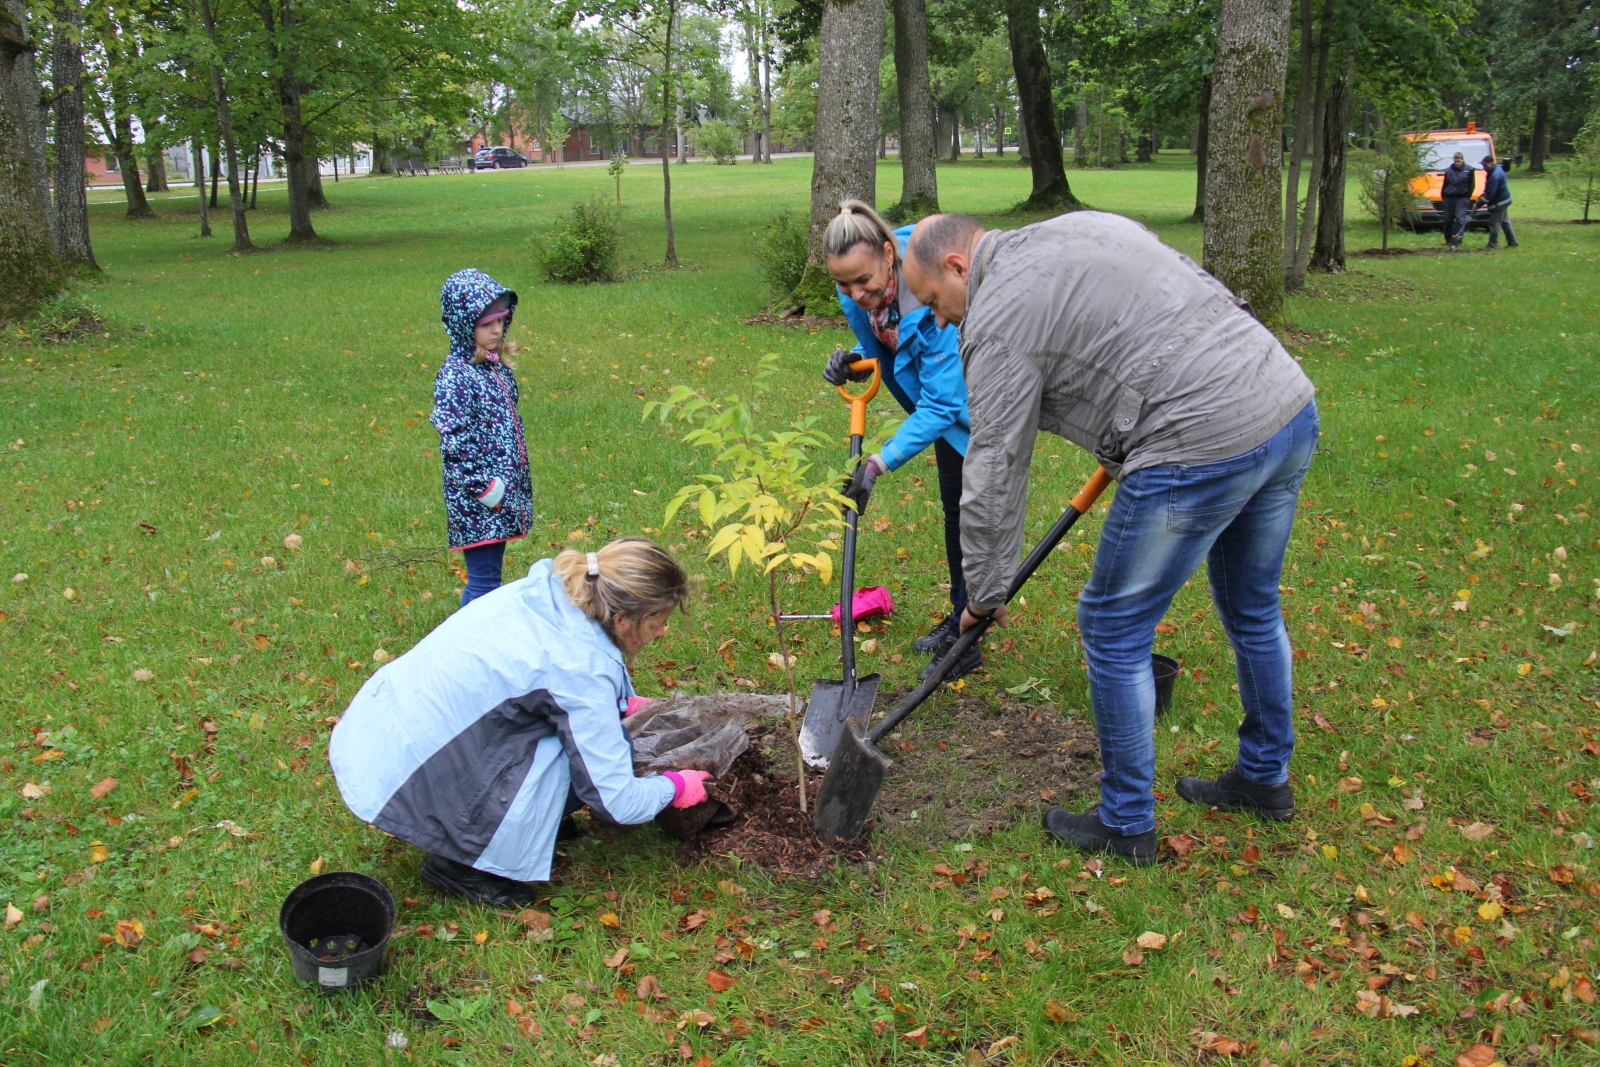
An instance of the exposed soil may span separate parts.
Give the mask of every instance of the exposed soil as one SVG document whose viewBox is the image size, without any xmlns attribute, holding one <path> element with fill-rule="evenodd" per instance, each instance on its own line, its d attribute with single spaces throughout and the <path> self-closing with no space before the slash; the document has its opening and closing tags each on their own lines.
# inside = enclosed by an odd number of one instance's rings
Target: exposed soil
<svg viewBox="0 0 1600 1067">
<path fill-rule="evenodd" d="M 841 317 L 798 314 L 790 314 L 782 310 L 767 310 L 748 317 L 744 323 L 751 325 L 777 325 L 801 329 L 814 330 L 833 327 L 842 328 L 847 327 L 847 322 Z"/>
<path fill-rule="evenodd" d="M 836 866 L 839 858 L 854 863 L 865 862 L 874 856 L 864 837 L 854 844 L 831 848 L 820 843 L 813 832 L 810 815 L 800 813 L 793 769 L 784 778 L 755 744 L 736 759 L 728 774 L 707 786 L 708 795 L 733 809 L 732 821 L 711 827 L 685 845 L 685 855 L 692 860 L 729 855 L 781 874 L 815 878 Z M 808 794 L 813 801 L 822 777 L 808 774 Z"/>
<path fill-rule="evenodd" d="M 1414 250 L 1408 248 L 1392 247 L 1387 249 L 1381 248 L 1370 248 L 1362 250 L 1358 254 L 1365 257 L 1386 257 L 1410 255 L 1415 254 Z"/>
<path fill-rule="evenodd" d="M 879 746 L 894 762 L 874 809 L 871 832 L 933 843 L 996 832 L 1020 821 L 1033 821 L 1051 804 L 1072 804 L 1097 795 L 1100 769 L 1098 741 L 1092 724 L 1069 720 L 1050 705 L 1009 704 L 998 706 L 982 699 L 937 697 L 919 710 Z M 751 723 L 752 746 L 746 757 L 764 748 L 772 753 L 769 776 L 782 782 L 778 798 L 796 818 L 797 832 L 817 848 L 809 823 L 794 810 L 794 760 L 785 722 Z M 903 694 L 886 692 L 878 697 L 878 709 L 891 709 Z M 717 835 L 735 840 L 741 831 L 737 822 Z M 731 851 L 726 843 L 711 851 Z"/>
</svg>

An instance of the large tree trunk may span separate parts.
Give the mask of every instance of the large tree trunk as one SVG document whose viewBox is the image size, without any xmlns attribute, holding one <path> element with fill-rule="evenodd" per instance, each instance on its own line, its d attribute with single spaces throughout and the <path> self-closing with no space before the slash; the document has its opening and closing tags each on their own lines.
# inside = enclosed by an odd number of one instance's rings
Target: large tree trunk
<svg viewBox="0 0 1600 1067">
<path fill-rule="evenodd" d="M 1198 119 L 1195 137 L 1195 152 L 1197 167 L 1195 205 L 1192 217 L 1197 221 L 1204 221 L 1210 138 L 1210 111 L 1213 92 L 1213 78 L 1208 75 L 1202 80 Z"/>
<path fill-rule="evenodd" d="M 1287 278 L 1295 261 L 1299 217 L 1299 194 L 1302 165 L 1308 154 L 1312 133 L 1312 102 L 1314 46 L 1313 17 L 1313 0 L 1299 0 L 1300 24 L 1298 78 L 1294 135 L 1290 155 L 1284 207 L 1283 260 Z"/>
<path fill-rule="evenodd" d="M 55 253 L 45 204 L 40 196 L 35 176 L 29 116 L 18 85 L 17 68 L 19 58 L 34 49 L 25 24 L 16 18 L 9 5 L 0 5 L 0 322 L 21 318 L 61 290 L 64 280 L 63 265 Z"/>
<path fill-rule="evenodd" d="M 234 251 L 244 251 L 252 248 L 245 212 L 246 205 L 240 188 L 237 147 L 232 126 L 231 111 L 225 80 L 220 64 L 213 58 L 209 64 L 213 92 L 216 105 L 220 130 L 226 154 L 230 207 L 234 236 Z M 216 56 L 220 57 L 221 51 L 218 42 L 211 0 L 199 0 L 203 28 Z M 215 202 L 215 178 L 213 184 L 213 205 Z"/>
<path fill-rule="evenodd" d="M 1347 56 L 1342 70 L 1330 87 L 1323 122 L 1323 160 L 1317 182 L 1318 214 L 1315 246 L 1312 251 L 1310 265 L 1313 269 L 1330 272 L 1343 271 L 1345 264 L 1344 237 L 1344 218 L 1348 132 L 1351 122 L 1354 92 L 1353 60 Z"/>
<path fill-rule="evenodd" d="M 32 177 L 36 187 L 40 203 L 44 205 L 52 246 L 59 255 L 60 247 L 55 234 L 56 226 L 54 212 L 50 210 L 51 197 L 45 113 L 36 57 L 37 37 L 29 25 L 28 6 L 25 0 L 7 0 L 5 5 L 26 39 L 28 46 L 17 53 L 14 74 L 23 123 L 27 136 L 26 144 Z"/>
<path fill-rule="evenodd" d="M 1021 119 L 1028 136 L 1028 157 L 1032 174 L 1032 191 L 1024 206 L 1036 210 L 1075 210 L 1083 206 L 1072 193 L 1066 176 L 1060 138 L 1057 127 L 1049 66 L 1043 45 L 1037 0 L 1007 0 L 1006 17 Z"/>
<path fill-rule="evenodd" d="M 56 0 L 52 14 L 54 29 L 52 36 L 52 82 L 55 93 L 54 120 L 55 235 L 61 258 L 67 263 L 99 269 L 92 251 L 88 222 L 86 194 L 83 84 L 84 76 L 81 43 L 83 16 L 81 0 Z"/>
<path fill-rule="evenodd" d="M 1316 76 L 1312 105 L 1311 132 L 1312 166 L 1304 210 L 1294 244 L 1292 258 L 1286 269 L 1285 286 L 1287 290 L 1296 290 L 1304 285 L 1311 249 L 1315 234 L 1318 204 L 1315 194 L 1315 186 L 1322 169 L 1325 154 L 1323 136 L 1328 65 L 1334 9 L 1332 0 L 1324 0 L 1322 27 L 1318 49 Z"/>
<path fill-rule="evenodd" d="M 836 289 L 823 264 L 822 237 L 828 222 L 838 213 L 841 200 L 855 198 L 872 205 L 875 201 L 878 78 L 885 16 L 884 0 L 826 0 L 821 21 L 814 163 L 811 188 L 808 263 L 793 299 L 814 314 L 837 307 Z"/>
<path fill-rule="evenodd" d="M 661 124 L 659 130 L 659 152 L 661 160 L 664 188 L 663 195 L 665 230 L 665 247 L 664 264 L 670 267 L 678 267 L 675 245 L 675 234 L 672 216 L 669 138 L 670 121 L 672 112 L 672 52 L 677 24 L 678 13 L 677 0 L 668 0 L 668 11 L 663 58 L 661 110 Z"/>
<path fill-rule="evenodd" d="M 290 0 L 261 0 L 259 10 L 269 37 L 269 50 L 277 70 L 276 85 L 284 130 L 284 154 L 290 226 L 289 242 L 309 242 L 319 240 L 311 221 L 312 200 L 309 192 L 310 178 L 307 159 L 308 136 L 302 113 L 300 86 L 296 76 L 296 16 Z M 235 152 L 229 143 L 230 190 L 234 180 Z M 280 34 L 284 43 L 281 47 L 276 42 Z M 314 157 L 309 168 L 315 169 Z"/>
<path fill-rule="evenodd" d="M 1259 319 L 1274 329 L 1281 325 L 1283 308 L 1281 132 L 1287 56 L 1287 0 L 1222 0 L 1211 103 L 1204 231 L 1204 266 L 1240 298 L 1250 303 Z"/>
<path fill-rule="evenodd" d="M 1536 102 L 1535 116 L 1529 152 L 1528 173 L 1543 173 L 1545 169 L 1545 162 L 1548 149 L 1549 131 L 1549 106 L 1547 100 L 1541 99 Z"/>
<path fill-rule="evenodd" d="M 325 194 L 320 171 L 320 156 L 313 136 L 308 132 L 306 136 L 305 159 L 304 165 L 306 174 L 306 192 L 307 202 L 312 210 L 331 210 Z M 419 155 L 425 161 L 425 144 L 418 144 Z M 428 165 L 423 161 L 424 174 Z"/>
<path fill-rule="evenodd" d="M 903 220 L 939 212 L 932 117 L 932 103 L 928 65 L 926 0 L 894 0 L 894 53 L 900 117 L 900 156 L 903 177 L 898 212 Z"/>
<path fill-rule="evenodd" d="M 170 191 L 165 154 L 165 148 L 162 138 L 161 120 L 157 118 L 147 119 L 140 117 L 145 134 L 144 142 L 147 171 L 146 193 L 150 193 Z"/>
<path fill-rule="evenodd" d="M 154 214 L 145 195 L 138 165 L 137 146 L 133 139 L 130 114 L 120 110 L 103 123 L 117 160 L 126 199 L 126 218 L 153 218 Z M 118 92 L 113 88 L 113 107 L 125 106 L 126 101 L 118 101 Z"/>
</svg>

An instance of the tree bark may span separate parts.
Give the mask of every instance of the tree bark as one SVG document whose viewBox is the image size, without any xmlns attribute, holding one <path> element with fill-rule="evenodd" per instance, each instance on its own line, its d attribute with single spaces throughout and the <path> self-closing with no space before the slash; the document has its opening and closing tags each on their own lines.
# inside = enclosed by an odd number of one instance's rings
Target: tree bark
<svg viewBox="0 0 1600 1067">
<path fill-rule="evenodd" d="M 771 147 L 772 134 L 771 125 L 771 80 L 773 60 L 771 41 L 771 25 L 769 0 L 758 0 L 758 10 L 760 14 L 760 37 L 759 44 L 762 56 L 762 76 L 761 103 L 763 164 L 772 164 Z"/>
<path fill-rule="evenodd" d="M 932 116 L 932 102 L 928 64 L 926 0 L 894 0 L 894 55 L 900 117 L 899 154 L 902 166 L 902 188 L 898 208 L 900 218 L 909 219 L 939 212 Z"/>
<path fill-rule="evenodd" d="M 1005 115 L 1003 107 L 999 104 L 994 104 L 995 136 L 994 140 L 995 154 L 1003 159 L 1005 150 L 1005 128 L 1004 119 Z"/>
<path fill-rule="evenodd" d="M 1274 330 L 1281 325 L 1283 312 L 1281 132 L 1288 45 L 1287 0 L 1222 0 L 1209 122 L 1210 148 L 1206 178 L 1204 266 L 1239 297 L 1251 304 L 1258 318 Z"/>
<path fill-rule="evenodd" d="M 1060 137 L 1057 128 L 1050 71 L 1043 44 L 1037 0 L 1007 0 L 1006 19 L 1021 119 L 1028 136 L 1028 158 L 1032 175 L 1032 191 L 1024 206 L 1036 210 L 1076 210 L 1083 206 L 1072 193 L 1066 176 Z"/>
<path fill-rule="evenodd" d="M 200 140 L 197 136 L 190 143 L 192 178 L 197 190 L 201 228 L 200 237 L 212 237 L 206 191 L 205 174 L 203 168 L 204 155 Z"/>
<path fill-rule="evenodd" d="M 1195 205 L 1192 217 L 1197 221 L 1203 221 L 1205 217 L 1205 206 L 1210 140 L 1210 110 L 1213 92 L 1213 78 L 1209 75 L 1202 80 L 1198 119 L 1195 136 L 1195 152 L 1197 167 Z"/>
<path fill-rule="evenodd" d="M 55 234 L 60 255 L 64 262 L 99 269 L 93 254 L 88 223 L 86 194 L 83 84 L 84 76 L 81 45 L 83 22 L 81 0 L 56 0 L 52 13 L 52 84 L 55 92 L 54 121 Z"/>
<path fill-rule="evenodd" d="M 220 144 L 213 146 L 209 154 L 210 162 L 210 179 L 211 185 L 209 197 L 209 205 L 213 210 L 219 205 L 218 193 L 221 176 L 221 148 Z"/>
<path fill-rule="evenodd" d="M 24 55 L 31 55 L 34 46 L 24 23 L 17 19 L 8 5 L 0 5 L 0 322 L 21 318 L 63 289 L 64 268 L 54 249 L 45 202 L 40 197 L 34 169 L 33 134 L 29 127 L 29 116 L 18 83 L 18 60 Z"/>
<path fill-rule="evenodd" d="M 1300 25 L 1299 60 L 1294 137 L 1289 162 L 1284 211 L 1283 260 L 1287 278 L 1295 261 L 1299 214 L 1299 194 L 1302 165 L 1306 157 L 1312 134 L 1312 101 L 1314 42 L 1312 0 L 1299 0 Z"/>
<path fill-rule="evenodd" d="M 230 209 L 234 233 L 234 251 L 245 251 L 253 248 L 248 229 L 245 204 L 240 187 L 238 167 L 238 153 L 233 131 L 230 105 L 224 76 L 220 63 L 222 53 L 218 43 L 214 16 L 210 0 L 199 0 L 203 28 L 215 54 L 209 63 L 212 86 L 221 134 L 226 154 Z M 215 201 L 215 177 L 213 183 L 213 204 Z"/>
<path fill-rule="evenodd" d="M 170 191 L 165 156 L 165 149 L 158 140 L 152 147 L 150 141 L 152 124 L 146 126 L 147 146 L 146 156 L 147 168 L 146 193 Z"/>
<path fill-rule="evenodd" d="M 113 81 L 111 96 L 113 113 L 108 117 L 101 111 L 101 121 L 114 152 L 126 198 L 126 218 L 153 218 L 154 214 L 147 201 L 139 171 L 137 150 L 131 127 L 131 116 L 126 109 L 127 101 L 123 90 Z"/>
<path fill-rule="evenodd" d="M 823 233 L 829 221 L 838 213 L 840 201 L 852 198 L 875 204 L 878 75 L 880 68 L 885 12 L 884 0 L 825 0 L 820 26 L 818 88 L 807 266 L 791 300 L 812 314 L 836 313 L 837 291 L 825 268 L 822 247 Z"/>
<path fill-rule="evenodd" d="M 37 189 L 40 203 L 44 205 L 52 247 L 59 254 L 61 250 L 56 234 L 56 221 L 54 212 L 50 210 L 51 196 L 45 113 L 36 52 L 38 45 L 37 35 L 29 25 L 28 6 L 24 0 L 6 0 L 6 6 L 28 45 L 17 54 L 14 74 L 24 128 L 28 134 L 26 144 L 32 177 Z"/>
<path fill-rule="evenodd" d="M 678 0 L 668 0 L 668 13 L 663 54 L 661 123 L 659 131 L 659 152 L 661 159 L 664 188 L 663 196 L 666 244 L 664 262 L 668 267 L 678 267 L 675 246 L 675 236 L 671 206 L 671 157 L 668 143 L 672 105 L 672 51 L 677 24 L 678 10 Z"/>
<path fill-rule="evenodd" d="M 325 195 L 320 170 L 320 157 L 313 136 L 307 131 L 304 168 L 306 173 L 306 194 L 307 202 L 312 210 L 329 210 L 330 206 Z M 420 144 L 418 148 L 425 174 L 427 169 L 424 152 L 426 144 Z"/>
<path fill-rule="evenodd" d="M 1319 271 L 1338 272 L 1345 268 L 1344 219 L 1348 133 L 1352 117 L 1354 90 L 1353 59 L 1347 55 L 1343 68 L 1330 87 L 1323 122 L 1322 166 L 1319 172 L 1317 185 L 1318 211 L 1316 241 L 1311 254 L 1310 267 Z"/>
<path fill-rule="evenodd" d="M 290 226 L 289 242 L 308 242 L 318 240 L 311 219 L 310 177 L 307 171 L 307 134 L 301 106 L 301 91 L 297 77 L 296 17 L 290 0 L 261 0 L 259 11 L 267 32 L 269 53 L 277 72 L 275 79 L 284 131 L 284 154 Z M 230 191 L 234 182 L 235 151 L 229 142 Z M 285 44 L 281 47 L 277 42 L 280 31 Z"/>
<path fill-rule="evenodd" d="M 1528 173 L 1544 173 L 1549 137 L 1549 106 L 1547 100 L 1541 99 L 1536 102 L 1535 116 L 1530 144 Z"/>
</svg>

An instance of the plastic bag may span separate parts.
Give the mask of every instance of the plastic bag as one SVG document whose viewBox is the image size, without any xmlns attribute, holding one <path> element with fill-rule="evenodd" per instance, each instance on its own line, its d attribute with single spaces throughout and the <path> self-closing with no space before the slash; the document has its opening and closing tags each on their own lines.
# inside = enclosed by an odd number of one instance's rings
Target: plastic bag
<svg viewBox="0 0 1600 1067">
<path fill-rule="evenodd" d="M 753 717 L 786 715 L 790 707 L 787 695 L 721 693 L 702 695 L 680 695 L 656 700 L 622 722 L 632 739 L 636 773 L 689 769 L 706 771 L 717 777 L 725 775 L 735 760 L 750 745 L 745 725 Z"/>
</svg>

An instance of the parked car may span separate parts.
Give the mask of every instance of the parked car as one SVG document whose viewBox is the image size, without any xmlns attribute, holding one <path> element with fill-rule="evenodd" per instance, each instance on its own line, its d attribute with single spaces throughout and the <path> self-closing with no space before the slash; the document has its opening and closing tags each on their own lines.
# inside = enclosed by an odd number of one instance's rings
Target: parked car
<svg viewBox="0 0 1600 1067">
<path fill-rule="evenodd" d="M 492 169 L 519 168 L 527 165 L 527 159 L 514 149 L 503 146 L 481 148 L 474 156 L 474 169 Z"/>
<path fill-rule="evenodd" d="M 1495 155 L 1492 135 L 1477 129 L 1475 123 L 1469 123 L 1466 129 L 1443 130 L 1406 134 L 1407 139 L 1420 145 L 1419 157 L 1424 173 L 1411 182 L 1411 191 L 1417 198 L 1417 207 L 1407 211 L 1405 218 L 1407 228 L 1416 231 L 1439 228 L 1443 226 L 1443 214 L 1440 201 L 1444 170 L 1451 165 L 1455 153 L 1462 152 L 1467 166 L 1475 170 L 1473 192 L 1475 198 L 1482 195 L 1486 177 L 1479 164 L 1484 155 Z M 1487 228 L 1489 213 L 1487 209 L 1474 207 L 1469 216 L 1469 225 L 1473 228 Z"/>
</svg>

